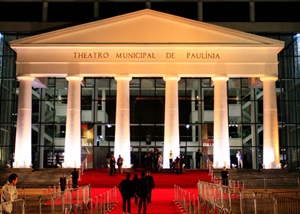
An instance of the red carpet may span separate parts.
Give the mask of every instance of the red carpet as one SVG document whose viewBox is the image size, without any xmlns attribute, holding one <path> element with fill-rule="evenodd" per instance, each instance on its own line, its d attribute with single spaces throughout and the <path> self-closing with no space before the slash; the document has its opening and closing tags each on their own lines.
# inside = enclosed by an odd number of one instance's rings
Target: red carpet
<svg viewBox="0 0 300 214">
<path fill-rule="evenodd" d="M 194 194 L 197 194 L 197 183 L 199 180 L 206 181 L 210 181 L 210 177 L 207 171 L 197 170 L 187 170 L 183 173 L 178 175 L 168 172 L 164 173 L 151 173 L 155 181 L 155 189 L 153 190 L 152 203 L 147 206 L 147 214 L 162 214 L 166 213 L 173 214 L 181 213 L 181 212 L 177 205 L 173 202 L 174 198 L 174 184 Z M 125 179 L 125 173 L 121 174 L 114 174 L 113 176 L 109 176 L 107 169 L 91 169 L 82 174 L 79 183 L 80 186 L 90 184 L 92 188 L 91 193 L 93 198 L 94 197 L 116 186 L 120 183 L 122 179 Z M 118 214 L 122 213 L 122 206 L 121 197 L 118 190 L 117 193 L 117 197 L 118 203 L 113 209 L 110 213 L 113 214 Z M 131 213 L 133 214 L 137 213 L 137 204 L 136 206 L 132 200 L 132 208 Z M 140 178 L 140 172 L 131 172 L 132 176 L 137 173 Z"/>
<path fill-rule="evenodd" d="M 178 175 L 170 172 L 154 173 L 151 174 L 155 181 L 156 188 L 172 188 L 176 185 L 182 188 L 196 188 L 198 180 L 206 181 L 210 181 L 210 177 L 207 171 L 203 170 L 186 170 L 186 171 Z M 120 183 L 122 179 L 125 179 L 125 173 L 121 174 L 117 173 L 110 177 L 107 169 L 90 169 L 84 172 L 79 181 L 79 185 L 86 185 L 91 184 L 91 188 L 112 188 Z M 131 179 L 133 176 L 136 172 L 140 178 L 140 171 L 130 173 L 132 174 Z"/>
</svg>

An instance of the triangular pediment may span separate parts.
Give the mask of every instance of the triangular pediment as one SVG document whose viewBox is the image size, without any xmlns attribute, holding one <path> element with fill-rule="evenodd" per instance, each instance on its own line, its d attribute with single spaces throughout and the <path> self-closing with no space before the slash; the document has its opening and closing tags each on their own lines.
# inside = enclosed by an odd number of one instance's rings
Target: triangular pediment
<svg viewBox="0 0 300 214">
<path fill-rule="evenodd" d="M 42 45 L 48 45 L 60 44 L 61 46 L 72 44 L 124 44 L 181 44 L 232 45 L 276 46 L 282 47 L 283 42 L 234 30 L 180 17 L 147 9 L 115 17 L 71 27 L 17 40 L 11 42 L 11 46 Z"/>
</svg>

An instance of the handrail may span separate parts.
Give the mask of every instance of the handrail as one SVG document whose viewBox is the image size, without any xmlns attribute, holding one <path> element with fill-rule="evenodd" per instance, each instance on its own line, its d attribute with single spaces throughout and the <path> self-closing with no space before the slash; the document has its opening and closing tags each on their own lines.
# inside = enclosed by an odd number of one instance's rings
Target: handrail
<svg viewBox="0 0 300 214">
<path fill-rule="evenodd" d="M 197 213 L 216 213 L 214 212 L 221 213 L 268 213 L 272 214 L 287 213 L 291 213 L 293 214 L 300 213 L 300 203 L 299 192 L 296 188 L 295 191 L 286 191 L 270 192 L 254 190 L 250 190 L 242 188 L 242 186 L 232 182 L 227 186 L 225 186 L 220 183 L 216 184 L 207 182 L 199 181 L 198 184 L 198 195 L 200 203 L 200 211 Z"/>
</svg>

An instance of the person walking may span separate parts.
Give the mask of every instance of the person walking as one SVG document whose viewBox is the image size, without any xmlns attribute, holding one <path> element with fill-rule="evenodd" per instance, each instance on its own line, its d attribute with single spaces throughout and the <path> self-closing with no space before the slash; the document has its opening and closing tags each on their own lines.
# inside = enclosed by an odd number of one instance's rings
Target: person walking
<svg viewBox="0 0 300 214">
<path fill-rule="evenodd" d="M 133 183 L 130 179 L 130 173 L 127 173 L 126 175 L 126 179 L 122 180 L 119 185 L 118 188 L 122 196 L 122 206 L 123 214 L 126 214 L 126 203 L 127 205 L 127 214 L 130 214 L 131 212 L 131 199 L 134 195 L 135 193 L 135 189 Z"/>
<path fill-rule="evenodd" d="M 243 156 L 240 151 L 239 149 L 236 155 L 237 160 L 238 168 L 243 168 Z"/>
<path fill-rule="evenodd" d="M 119 173 L 123 173 L 122 164 L 123 166 L 123 158 L 121 156 L 120 154 L 117 160 L 118 171 Z"/>
<path fill-rule="evenodd" d="M 72 188 L 77 188 L 78 186 L 78 182 L 79 174 L 77 170 L 76 169 L 75 167 L 72 173 L 71 172 L 72 182 Z"/>
<path fill-rule="evenodd" d="M 116 169 L 115 168 L 116 161 L 114 156 L 112 153 L 110 160 L 110 176 L 114 175 L 112 174 L 115 173 Z"/>
<path fill-rule="evenodd" d="M 229 174 L 226 168 L 227 167 L 223 167 L 222 171 L 221 172 L 222 184 L 226 186 L 228 186 L 228 178 Z"/>
<path fill-rule="evenodd" d="M 149 193 L 147 198 L 147 202 L 148 204 L 151 203 L 152 195 L 152 190 L 153 190 L 155 186 L 155 182 L 154 181 L 153 176 L 152 176 L 150 171 L 147 171 L 145 178 L 147 179 L 149 187 Z"/>
<path fill-rule="evenodd" d="M 149 187 L 147 179 L 145 177 L 145 171 L 142 171 L 141 173 L 141 177 L 138 182 L 137 190 L 137 194 L 139 198 L 138 210 L 138 214 L 141 214 L 142 207 L 143 205 L 143 214 L 146 214 L 147 205 L 146 201 L 149 194 Z"/>
<path fill-rule="evenodd" d="M 6 202 L 12 202 L 16 200 L 17 200 L 18 196 L 18 191 L 17 193 L 16 185 L 18 181 L 18 177 L 17 174 L 14 173 L 9 175 L 7 183 L 2 187 L 1 192 L 1 203 Z M 3 205 L 2 206 L 2 211 L 4 211 L 4 213 L 8 214 L 12 213 L 13 209 L 13 204 L 11 203 L 7 203 Z"/>
<path fill-rule="evenodd" d="M 66 186 L 66 179 L 65 174 L 61 174 L 63 175 L 61 176 L 59 181 L 61 192 L 63 192 L 65 190 Z"/>
<path fill-rule="evenodd" d="M 133 179 L 132 180 L 135 192 L 134 197 L 134 201 L 135 205 L 138 205 L 138 200 L 137 191 L 138 179 L 139 181 L 138 176 L 138 174 L 134 174 Z"/>
</svg>

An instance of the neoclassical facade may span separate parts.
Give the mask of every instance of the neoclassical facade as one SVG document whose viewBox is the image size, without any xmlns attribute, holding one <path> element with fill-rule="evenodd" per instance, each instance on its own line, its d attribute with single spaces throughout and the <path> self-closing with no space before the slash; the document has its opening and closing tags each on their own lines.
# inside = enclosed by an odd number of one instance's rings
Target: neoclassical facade
<svg viewBox="0 0 300 214">
<path fill-rule="evenodd" d="M 82 162 L 80 153 L 81 145 L 80 133 L 81 129 L 80 89 L 85 77 L 113 77 L 117 83 L 115 132 L 114 153 L 123 155 L 125 168 L 130 166 L 130 132 L 129 85 L 132 78 L 137 77 L 149 78 L 154 77 L 164 78 L 165 84 L 165 102 L 163 156 L 164 169 L 169 167 L 168 154 L 171 149 L 176 157 L 180 153 L 178 107 L 178 81 L 182 78 L 211 78 L 214 89 L 213 134 L 213 164 L 214 168 L 230 167 L 229 136 L 228 127 L 227 82 L 230 78 L 239 78 L 260 79 L 263 83 L 263 129 L 263 163 L 266 168 L 280 168 L 278 125 L 275 81 L 278 75 L 278 62 L 277 55 L 284 48 L 284 43 L 280 41 L 233 30 L 183 18 L 147 9 L 103 20 L 16 40 L 11 42 L 11 48 L 17 53 L 16 68 L 18 79 L 20 83 L 14 166 L 18 168 L 29 167 L 31 163 L 31 123 L 32 95 L 31 91 L 33 86 L 47 87 L 43 80 L 49 77 L 62 77 L 68 80 L 68 92 L 64 167 L 80 167 Z"/>
</svg>

